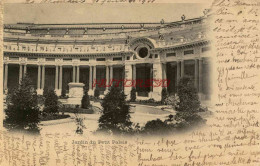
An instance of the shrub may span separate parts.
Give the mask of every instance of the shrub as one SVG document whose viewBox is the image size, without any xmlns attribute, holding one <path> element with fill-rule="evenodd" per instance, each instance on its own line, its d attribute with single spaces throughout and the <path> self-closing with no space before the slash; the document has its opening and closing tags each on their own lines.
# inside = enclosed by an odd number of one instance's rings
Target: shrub
<svg viewBox="0 0 260 166">
<path fill-rule="evenodd" d="M 165 88 L 163 88 L 161 94 L 161 103 L 164 104 L 165 104 L 165 101 L 168 95 L 167 93 L 167 89 Z"/>
<path fill-rule="evenodd" d="M 99 119 L 99 131 L 109 132 L 110 130 L 113 133 L 121 132 L 121 130 L 119 129 L 126 128 L 130 128 L 132 124 L 129 113 L 130 113 L 130 108 L 128 104 L 126 104 L 126 95 L 124 95 L 123 91 L 118 88 L 113 86 L 106 95 L 103 100 L 102 104 L 103 110 L 102 109 L 102 114 Z"/>
<path fill-rule="evenodd" d="M 31 85 L 30 78 L 26 75 L 17 89 L 14 89 L 11 93 L 11 90 L 8 94 L 9 101 L 7 104 L 7 109 L 5 110 L 6 116 L 4 123 L 5 127 L 9 130 L 26 130 L 32 132 L 39 132 L 38 124 L 39 122 L 39 108 L 37 102 L 37 94 L 35 90 L 31 88 L 30 83 Z"/>
<path fill-rule="evenodd" d="M 38 95 L 37 98 L 38 105 L 44 105 L 44 100 L 45 100 L 43 96 L 44 95 Z"/>
<path fill-rule="evenodd" d="M 94 96 L 95 98 L 99 98 L 100 94 L 100 90 L 97 88 L 95 88 L 94 92 Z"/>
<path fill-rule="evenodd" d="M 167 105 L 171 105 L 175 110 L 178 105 L 179 99 L 179 98 L 176 94 L 175 95 L 171 95 L 167 96 L 166 100 L 165 98 L 165 104 Z"/>
<path fill-rule="evenodd" d="M 201 116 L 196 113 L 182 112 L 178 112 L 175 116 L 175 120 L 177 121 L 176 128 L 180 129 L 184 129 L 197 126 L 200 125 L 202 125 L 206 123 L 206 120 L 201 117 Z"/>
<path fill-rule="evenodd" d="M 168 132 L 170 128 L 169 127 L 167 124 L 159 119 L 155 119 L 157 120 L 152 120 L 147 122 L 144 127 L 143 130 L 144 133 L 147 134 L 164 134 Z"/>
<path fill-rule="evenodd" d="M 77 127 L 76 132 L 75 130 L 76 134 L 83 134 L 83 130 L 87 128 L 86 127 L 83 120 L 85 120 L 77 113 L 75 113 L 75 119 Z"/>
<path fill-rule="evenodd" d="M 87 91 L 85 91 L 83 98 L 82 96 L 81 104 L 81 108 L 85 108 L 85 109 L 89 108 L 90 104 L 90 99 Z"/>
<path fill-rule="evenodd" d="M 48 114 L 58 113 L 59 112 L 59 108 L 58 97 L 53 89 L 48 89 L 47 92 L 44 93 L 45 100 L 44 103 L 44 107 L 43 111 Z"/>
<path fill-rule="evenodd" d="M 179 97 L 179 101 L 177 104 L 176 110 L 178 111 L 187 112 L 198 112 L 198 111 L 200 107 L 200 103 L 196 88 L 195 88 L 193 83 L 190 78 L 186 77 L 182 77 L 184 78 L 181 78 L 178 85 L 178 89 L 177 94 Z"/>
<path fill-rule="evenodd" d="M 66 91 L 63 87 L 62 89 L 61 93 L 61 97 L 66 97 Z"/>
<path fill-rule="evenodd" d="M 136 100 L 136 89 L 134 88 L 132 88 L 130 95 L 130 100 L 131 102 L 135 102 Z"/>
</svg>

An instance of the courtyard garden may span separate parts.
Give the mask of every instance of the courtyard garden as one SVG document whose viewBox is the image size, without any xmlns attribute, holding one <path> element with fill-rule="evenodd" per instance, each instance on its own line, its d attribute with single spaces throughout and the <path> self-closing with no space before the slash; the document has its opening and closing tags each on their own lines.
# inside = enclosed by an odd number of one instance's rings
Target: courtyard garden
<svg viewBox="0 0 260 166">
<path fill-rule="evenodd" d="M 59 131 L 84 135 L 93 134 L 133 135 L 137 134 L 142 135 L 169 134 L 175 133 L 206 124 L 206 120 L 203 115 L 210 111 L 206 107 L 202 107 L 196 90 L 193 86 L 192 81 L 188 78 L 182 78 L 179 83 L 177 94 L 173 95 L 168 94 L 166 89 L 162 89 L 162 97 L 161 101 L 155 101 L 152 99 L 144 101 L 140 101 L 136 100 L 136 96 L 135 89 L 132 90 L 130 100 L 126 100 L 124 92 L 119 88 L 115 87 L 111 87 L 108 93 L 101 99 L 98 92 L 95 92 L 93 97 L 88 95 L 88 90 L 84 88 L 84 94 L 80 105 L 73 105 L 66 102 L 66 98 L 59 98 L 53 89 L 45 89 L 42 96 L 37 95 L 35 90 L 30 85 L 30 79 L 25 77 L 17 88 L 9 92 L 6 98 L 6 102 L 4 126 L 8 131 L 21 131 L 29 133 L 36 133 L 55 132 Z"/>
</svg>

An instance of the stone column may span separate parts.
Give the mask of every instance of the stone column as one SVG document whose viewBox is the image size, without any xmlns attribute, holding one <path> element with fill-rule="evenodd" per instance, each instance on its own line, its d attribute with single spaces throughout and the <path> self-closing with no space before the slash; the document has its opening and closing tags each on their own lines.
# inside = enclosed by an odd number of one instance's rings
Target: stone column
<svg viewBox="0 0 260 166">
<path fill-rule="evenodd" d="M 55 79 L 55 90 L 58 90 L 58 74 L 59 70 L 58 72 L 58 66 L 56 66 L 56 70 Z"/>
<path fill-rule="evenodd" d="M 38 65 L 38 75 L 37 86 L 37 90 L 41 89 L 40 85 L 41 86 L 40 78 L 41 80 L 41 67 L 42 66 Z"/>
<path fill-rule="evenodd" d="M 150 67 L 150 79 L 153 79 L 153 63 Z M 161 74 L 162 74 L 159 79 L 162 80 L 163 76 L 163 69 L 162 71 L 163 67 L 162 65 L 164 64 L 161 64 L 161 68 L 162 66 L 161 70 Z M 150 92 L 154 92 L 153 91 L 153 86 L 150 87 Z M 151 93 L 148 94 L 150 95 Z"/>
<path fill-rule="evenodd" d="M 79 66 L 77 66 L 77 67 L 77 79 L 76 80 L 78 84 L 79 82 L 80 73 Z"/>
<path fill-rule="evenodd" d="M 195 70 L 194 77 L 194 85 L 197 90 L 198 90 L 198 60 L 196 59 L 194 60 L 195 64 L 194 67 L 195 65 L 195 69 L 194 72 Z"/>
<path fill-rule="evenodd" d="M 59 88 L 61 92 L 62 90 L 62 80 L 63 72 L 63 68 L 64 67 L 60 66 L 59 79 Z"/>
<path fill-rule="evenodd" d="M 203 77 L 202 73 L 203 67 L 202 68 L 203 62 L 203 60 L 201 59 L 199 59 L 199 85 L 198 92 L 201 93 L 202 93 L 202 75 Z"/>
<path fill-rule="evenodd" d="M 24 77 L 25 77 L 27 70 L 27 65 L 25 63 L 24 68 Z"/>
<path fill-rule="evenodd" d="M 154 100 L 159 101 L 161 100 L 162 83 L 162 64 L 159 62 L 155 63 L 153 65 L 153 79 L 156 81 L 153 81 L 153 89 L 152 96 L 151 96 Z"/>
<path fill-rule="evenodd" d="M 75 67 L 77 66 L 73 66 L 73 80 L 72 78 L 73 82 L 77 81 L 75 79 L 76 72 Z"/>
<path fill-rule="evenodd" d="M 92 91 L 93 90 L 92 85 L 93 80 L 92 77 L 93 77 L 92 74 L 92 66 L 89 66 L 89 90 Z"/>
<path fill-rule="evenodd" d="M 113 66 L 110 66 L 110 79 L 112 82 L 113 76 Z"/>
<path fill-rule="evenodd" d="M 185 66 L 184 61 L 183 59 L 181 62 L 181 77 L 184 77 L 185 72 L 184 69 L 184 64 Z"/>
<path fill-rule="evenodd" d="M 93 82 L 96 82 L 96 66 L 93 66 Z M 93 88 L 93 92 L 95 90 L 96 86 L 96 84 Z"/>
<path fill-rule="evenodd" d="M 42 69 L 42 80 L 41 89 L 43 90 L 44 89 L 45 79 L 45 66 L 43 64 Z"/>
<path fill-rule="evenodd" d="M 130 64 L 125 64 L 125 75 L 124 90 L 126 96 L 127 94 L 127 100 L 131 99 L 130 98 L 132 87 L 133 78 L 133 74 L 132 65 Z"/>
<path fill-rule="evenodd" d="M 137 65 L 133 64 L 132 77 L 133 80 L 136 81 L 136 66 Z"/>
<path fill-rule="evenodd" d="M 177 88 L 180 78 L 180 62 L 179 61 L 175 62 L 177 63 L 177 73 L 176 86 Z"/>
<path fill-rule="evenodd" d="M 4 81 L 4 90 L 7 90 L 8 76 L 8 64 L 5 64 L 5 68 Z"/>
<path fill-rule="evenodd" d="M 23 71 L 22 67 L 22 64 L 20 64 L 19 73 L 19 83 L 21 83 L 22 79 L 22 74 L 23 76 L 22 69 Z"/>
<path fill-rule="evenodd" d="M 108 86 L 110 81 L 109 78 L 109 66 L 106 66 L 106 82 L 107 88 L 106 86 L 106 90 L 107 92 L 109 87 Z"/>
</svg>

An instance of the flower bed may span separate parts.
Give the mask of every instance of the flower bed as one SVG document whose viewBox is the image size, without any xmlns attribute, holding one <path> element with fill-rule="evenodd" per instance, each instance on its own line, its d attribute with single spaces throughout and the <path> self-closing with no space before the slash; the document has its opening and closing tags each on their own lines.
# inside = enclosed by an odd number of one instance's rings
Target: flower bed
<svg viewBox="0 0 260 166">
<path fill-rule="evenodd" d="M 132 104 L 139 104 L 144 105 L 155 106 L 159 106 L 164 105 L 160 102 L 162 101 L 155 101 L 152 99 L 148 99 L 150 100 L 138 100 L 134 102 L 129 102 Z"/>
<path fill-rule="evenodd" d="M 60 112 L 75 113 L 89 114 L 93 114 L 94 112 L 93 107 L 91 106 L 87 109 L 82 108 L 78 108 L 78 106 L 76 105 L 67 104 L 63 106 L 60 110 Z"/>
<path fill-rule="evenodd" d="M 44 114 L 39 116 L 40 120 L 40 121 L 44 121 L 55 120 L 69 118 L 70 116 L 71 115 L 57 114 Z"/>
</svg>

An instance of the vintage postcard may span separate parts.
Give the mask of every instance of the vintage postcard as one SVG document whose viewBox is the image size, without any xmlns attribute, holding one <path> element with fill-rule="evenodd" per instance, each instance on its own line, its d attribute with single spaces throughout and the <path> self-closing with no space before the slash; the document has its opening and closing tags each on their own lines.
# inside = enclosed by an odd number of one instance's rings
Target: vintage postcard
<svg viewBox="0 0 260 166">
<path fill-rule="evenodd" d="M 71 1 L 59 0 L 13 0 L 1 2 L 1 51 L 2 59 L 1 63 L 2 85 L 1 114 L 2 120 L 0 134 L 0 165 L 43 165 L 132 166 L 196 166 L 249 165 L 256 166 L 260 164 L 259 105 L 260 90 L 259 77 L 259 19 L 260 3 L 255 0 L 246 1 L 240 0 L 191 1 L 127 0 L 75 0 Z"/>
</svg>

